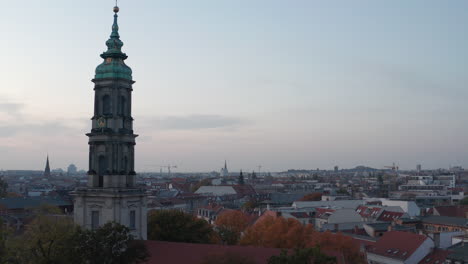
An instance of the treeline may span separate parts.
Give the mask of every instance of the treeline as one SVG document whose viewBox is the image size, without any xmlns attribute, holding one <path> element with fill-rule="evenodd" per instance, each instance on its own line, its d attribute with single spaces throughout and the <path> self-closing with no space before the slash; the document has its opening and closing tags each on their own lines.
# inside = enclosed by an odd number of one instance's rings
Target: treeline
<svg viewBox="0 0 468 264">
<path fill-rule="evenodd" d="M 148 239 L 165 241 L 195 243 L 209 243 L 231 245 L 253 246 L 271 248 L 287 249 L 279 256 L 272 257 L 269 263 L 273 264 L 286 263 L 335 263 L 334 257 L 327 257 L 326 252 L 334 252 L 342 255 L 347 263 L 364 263 L 363 257 L 357 244 L 353 243 L 352 238 L 341 234 L 333 234 L 329 232 L 317 232 L 311 224 L 305 225 L 294 219 L 286 219 L 282 217 L 264 216 L 253 224 L 250 216 L 238 210 L 230 210 L 220 215 L 212 226 L 204 220 L 179 211 L 157 211 L 149 213 L 148 226 Z M 251 263 L 247 260 L 235 262 L 227 260 L 229 256 L 224 256 L 224 262 L 218 259 L 218 263 Z M 305 258 L 313 262 L 300 262 Z"/>
</svg>

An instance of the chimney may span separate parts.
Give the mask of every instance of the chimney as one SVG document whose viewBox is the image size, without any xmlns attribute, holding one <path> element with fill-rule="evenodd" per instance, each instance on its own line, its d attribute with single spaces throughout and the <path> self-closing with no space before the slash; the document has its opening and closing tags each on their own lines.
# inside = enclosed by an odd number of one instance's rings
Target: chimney
<svg viewBox="0 0 468 264">
<path fill-rule="evenodd" d="M 389 232 L 393 230 L 393 226 L 391 225 L 389 225 L 387 229 L 388 232 L 389 230 Z"/>
<path fill-rule="evenodd" d="M 339 224 L 334 224 L 334 231 L 337 232 L 338 232 L 339 228 Z"/>
<path fill-rule="evenodd" d="M 357 225 L 355 225 L 354 230 L 354 234 L 357 234 L 359 231 L 359 229 Z"/>
</svg>

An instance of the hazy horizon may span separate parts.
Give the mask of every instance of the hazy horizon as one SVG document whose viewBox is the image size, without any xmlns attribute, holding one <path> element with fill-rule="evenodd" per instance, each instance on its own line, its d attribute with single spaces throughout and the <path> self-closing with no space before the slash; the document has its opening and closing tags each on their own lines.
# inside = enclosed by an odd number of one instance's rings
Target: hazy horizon
<svg viewBox="0 0 468 264">
<path fill-rule="evenodd" d="M 135 82 L 133 97 L 134 130 L 137 135 L 136 171 L 159 171 L 159 165 L 172 164 L 179 166 L 176 171 L 218 171 L 227 159 L 230 171 L 252 171 L 262 164 L 262 171 L 281 171 L 289 169 L 331 169 L 336 165 L 345 169 L 363 165 L 380 169 L 395 162 L 403 169 L 415 169 L 421 163 L 424 170 L 468 165 L 468 105 L 464 102 L 468 95 L 468 28 L 468 1 L 403 0 L 387 1 L 308 1 L 254 0 L 225 1 L 213 0 L 129 1 L 121 0 L 119 18 L 120 33 Z M 111 30 L 113 1 L 57 1 L 0 1 L 4 10 L 0 20 L 2 61 L 0 65 L 2 84 L 0 94 L 0 169 L 43 169 L 47 152 L 50 156 L 52 168 L 65 168 L 71 163 L 87 171 L 88 149 L 87 139 L 93 108 L 93 77 Z"/>
</svg>

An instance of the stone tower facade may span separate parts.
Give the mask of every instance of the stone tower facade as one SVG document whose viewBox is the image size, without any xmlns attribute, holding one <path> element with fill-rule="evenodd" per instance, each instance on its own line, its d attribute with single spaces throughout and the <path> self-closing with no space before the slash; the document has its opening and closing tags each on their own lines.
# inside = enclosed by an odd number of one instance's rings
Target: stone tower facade
<svg viewBox="0 0 468 264">
<path fill-rule="evenodd" d="M 95 96 L 94 103 L 94 114 L 92 118 L 92 131 L 86 135 L 89 137 L 89 160 L 88 183 L 86 188 L 79 188 L 74 191 L 75 202 L 74 211 L 74 222 L 87 228 L 94 229 L 110 221 L 126 225 L 137 239 L 146 239 L 147 221 L 147 215 L 146 198 L 144 190 L 137 188 L 134 157 L 135 137 L 133 129 L 132 106 L 132 96 L 133 87 L 132 70 L 124 62 L 127 56 L 121 49 L 123 45 L 119 35 L 118 18 L 119 7 L 114 7 L 114 21 L 110 38 L 106 43 L 108 50 L 100 55 L 104 61 L 96 69 L 95 79 L 93 79 Z"/>
</svg>

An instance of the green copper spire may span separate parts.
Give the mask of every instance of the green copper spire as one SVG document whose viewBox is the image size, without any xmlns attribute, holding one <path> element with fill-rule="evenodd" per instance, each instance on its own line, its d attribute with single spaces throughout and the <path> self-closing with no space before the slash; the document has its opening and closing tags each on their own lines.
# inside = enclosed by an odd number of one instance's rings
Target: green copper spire
<svg viewBox="0 0 468 264">
<path fill-rule="evenodd" d="M 131 68 L 127 66 L 124 62 L 125 59 L 127 59 L 127 55 L 121 51 L 123 43 L 120 39 L 118 21 L 118 17 L 119 7 L 115 5 L 114 10 L 114 21 L 112 27 L 112 32 L 110 36 L 109 40 L 106 41 L 107 51 L 101 54 L 101 56 L 105 61 L 96 68 L 96 72 L 95 79 L 112 78 L 121 78 L 125 79 L 132 80 L 132 72 Z"/>
</svg>

